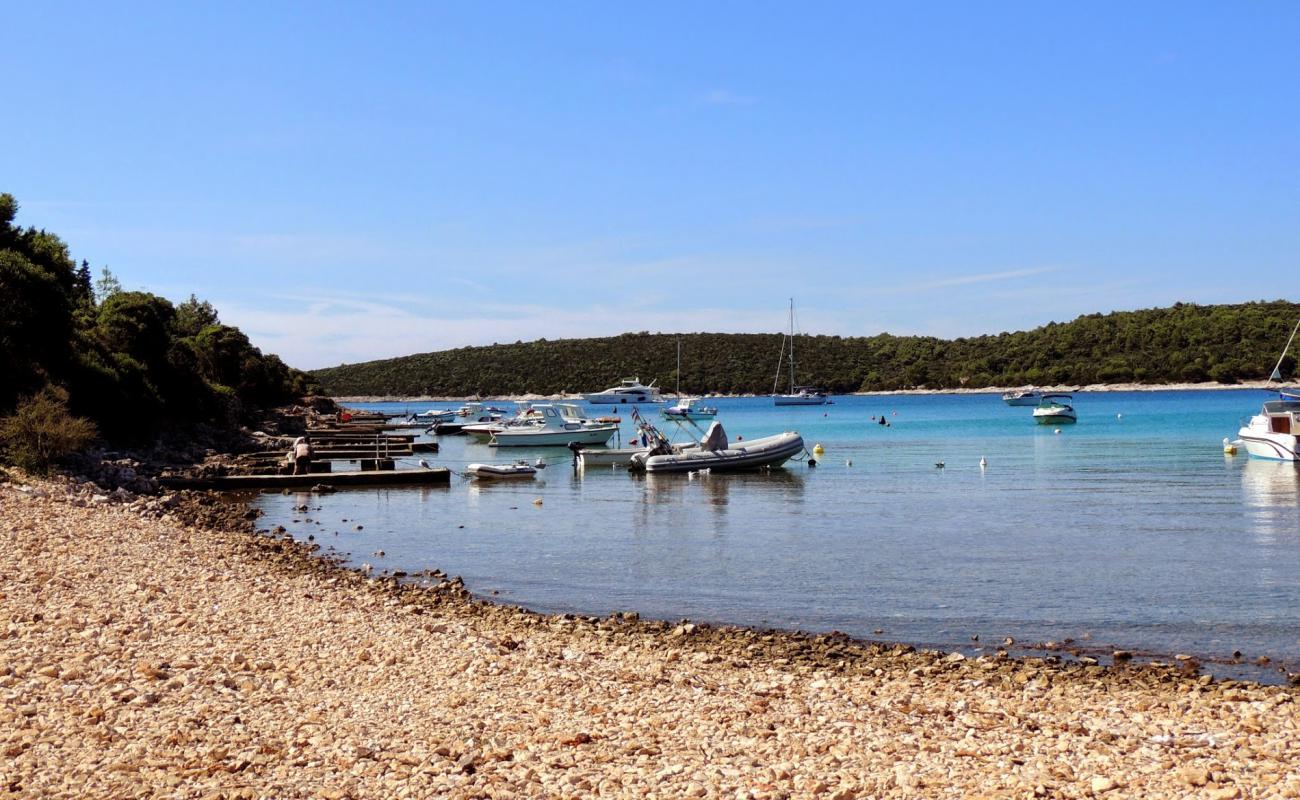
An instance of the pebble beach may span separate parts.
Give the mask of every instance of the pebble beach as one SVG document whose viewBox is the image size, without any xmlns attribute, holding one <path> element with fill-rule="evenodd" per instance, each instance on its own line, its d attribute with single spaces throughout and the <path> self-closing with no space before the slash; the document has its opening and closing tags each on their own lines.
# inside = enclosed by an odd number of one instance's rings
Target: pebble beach
<svg viewBox="0 0 1300 800">
<path fill-rule="evenodd" d="M 1099 665 L 915 650 L 907 646 L 799 634 L 640 620 L 633 611 L 606 617 L 545 616 L 476 599 L 459 580 L 436 574 L 414 583 L 361 575 L 285 538 L 256 534 L 243 506 L 204 496 L 111 499 L 73 482 L 0 483 L 0 797 L 387 798 L 576 797 L 861 798 L 884 797 L 1300 797 L 1300 721 L 1295 688 L 1218 680 L 1170 665 Z"/>
</svg>

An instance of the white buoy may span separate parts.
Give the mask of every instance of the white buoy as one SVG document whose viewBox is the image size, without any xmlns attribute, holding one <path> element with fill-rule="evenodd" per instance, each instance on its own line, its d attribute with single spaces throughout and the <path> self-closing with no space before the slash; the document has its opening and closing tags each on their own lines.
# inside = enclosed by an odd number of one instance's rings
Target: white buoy
<svg viewBox="0 0 1300 800">
<path fill-rule="evenodd" d="M 1054 433 L 1059 435 L 1062 432 L 1060 428 L 1056 428 L 1054 431 Z"/>
<path fill-rule="evenodd" d="M 984 470 L 987 466 L 987 461 L 985 457 L 981 456 L 979 463 L 980 468 Z"/>
<path fill-rule="evenodd" d="M 1117 416 L 1117 420 L 1122 420 L 1123 415 L 1121 414 L 1123 413 L 1117 413 L 1116 418 Z"/>
<path fill-rule="evenodd" d="M 845 462 L 846 467 L 852 467 L 853 463 L 851 459 Z"/>
</svg>

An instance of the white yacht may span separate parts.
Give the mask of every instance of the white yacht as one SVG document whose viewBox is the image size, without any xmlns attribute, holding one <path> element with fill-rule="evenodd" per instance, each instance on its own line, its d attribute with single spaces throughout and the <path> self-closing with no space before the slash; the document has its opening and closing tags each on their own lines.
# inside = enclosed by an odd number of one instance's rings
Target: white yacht
<svg viewBox="0 0 1300 800">
<path fill-rule="evenodd" d="M 1010 391 L 1003 394 L 1002 399 L 1008 406 L 1037 406 L 1041 401 L 1044 394 L 1033 387 L 1027 389 Z"/>
<path fill-rule="evenodd" d="M 623 378 L 619 385 L 598 393 L 583 394 L 584 399 L 590 403 L 595 404 L 657 403 L 662 402 L 660 389 L 652 385 L 643 385 L 637 377 Z"/>
<path fill-rule="evenodd" d="M 822 405 L 827 403 L 828 399 L 826 392 L 816 387 L 795 385 L 795 356 L 794 351 L 795 335 L 793 299 L 790 299 L 790 331 L 783 341 L 773 388 L 774 405 L 781 406 L 804 405 Z M 789 346 L 789 372 L 790 394 L 779 394 L 777 390 L 781 376 L 781 368 L 786 352 L 786 341 Z"/>
<path fill-rule="evenodd" d="M 497 447 L 564 446 L 572 444 L 605 445 L 620 427 L 617 423 L 604 423 L 572 417 L 565 414 L 554 404 L 535 404 L 531 408 L 540 418 L 540 424 L 506 428 L 495 432 L 488 443 Z"/>
<path fill-rule="evenodd" d="M 1072 396 L 1064 394 L 1044 394 L 1033 412 L 1034 420 L 1039 424 L 1061 424 L 1076 423 L 1077 415 L 1071 404 Z"/>
<path fill-rule="evenodd" d="M 1290 461 L 1300 461 L 1300 395 L 1282 392 L 1278 400 L 1265 402 L 1260 413 L 1252 417 L 1247 425 L 1239 430 L 1238 437 L 1245 446 L 1251 457 L 1275 460 Z"/>
</svg>

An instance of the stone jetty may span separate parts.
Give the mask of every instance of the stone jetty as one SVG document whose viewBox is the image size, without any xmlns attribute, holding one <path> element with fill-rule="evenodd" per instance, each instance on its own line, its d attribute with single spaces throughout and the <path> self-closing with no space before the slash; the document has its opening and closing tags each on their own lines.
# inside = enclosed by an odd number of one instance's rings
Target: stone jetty
<svg viewBox="0 0 1300 800">
<path fill-rule="evenodd" d="M 1300 720 L 1295 689 L 1229 682 L 1133 663 L 1114 667 L 938 653 L 814 636 L 640 621 L 632 612 L 604 617 L 542 616 L 473 599 L 460 581 L 434 573 L 413 584 L 346 571 L 301 544 L 252 532 L 240 505 L 187 494 L 132 502 L 62 482 L 0 485 L 0 797 L 453 798 L 575 797 L 858 798 L 882 797 L 1239 798 L 1300 796 Z"/>
</svg>

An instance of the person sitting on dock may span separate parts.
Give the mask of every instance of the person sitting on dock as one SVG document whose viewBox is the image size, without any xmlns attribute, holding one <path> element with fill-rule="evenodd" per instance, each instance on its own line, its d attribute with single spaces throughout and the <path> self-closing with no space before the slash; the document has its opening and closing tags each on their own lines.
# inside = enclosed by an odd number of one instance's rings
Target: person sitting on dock
<svg viewBox="0 0 1300 800">
<path fill-rule="evenodd" d="M 292 454 L 294 465 L 294 475 L 307 474 L 310 470 L 310 464 L 313 453 L 313 449 L 310 442 L 310 437 L 306 436 L 296 438 L 293 447 Z"/>
</svg>

